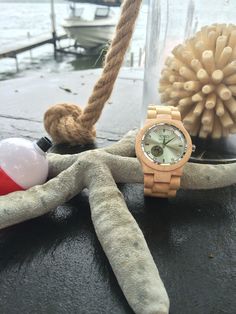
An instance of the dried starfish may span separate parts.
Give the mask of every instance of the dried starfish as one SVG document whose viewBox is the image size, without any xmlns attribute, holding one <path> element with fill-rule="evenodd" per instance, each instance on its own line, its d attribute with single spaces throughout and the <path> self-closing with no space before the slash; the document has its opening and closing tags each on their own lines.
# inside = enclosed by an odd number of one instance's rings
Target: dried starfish
<svg viewBox="0 0 236 314">
<path fill-rule="evenodd" d="M 121 193 L 117 187 L 116 182 L 124 183 L 143 182 L 143 174 L 139 163 L 135 156 L 134 146 L 136 131 L 130 131 L 125 137 L 115 144 L 106 148 L 93 150 L 73 155 L 48 154 L 50 180 L 43 185 L 34 187 L 26 191 L 16 192 L 0 197 L 0 229 L 44 214 L 54 209 L 58 206 L 69 200 L 84 189 L 88 188 L 92 219 L 96 233 L 115 274 L 122 290 L 134 312 L 138 314 L 163 314 L 169 312 L 169 299 L 156 266 L 140 229 L 128 209 Z M 188 163 L 185 168 L 182 183 L 182 188 L 195 189 L 207 189 L 231 185 L 236 182 L 236 164 L 220 165 L 215 166 Z"/>
</svg>

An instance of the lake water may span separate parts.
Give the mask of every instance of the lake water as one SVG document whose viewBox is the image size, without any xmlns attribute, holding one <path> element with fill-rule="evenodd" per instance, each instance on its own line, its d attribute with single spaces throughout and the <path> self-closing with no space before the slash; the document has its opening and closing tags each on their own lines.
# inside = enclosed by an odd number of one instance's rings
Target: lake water
<svg viewBox="0 0 236 314">
<path fill-rule="evenodd" d="M 50 2 L 46 1 L 32 1 L 28 0 L 22 1 L 6 1 L 0 0 L 0 45 L 1 49 L 10 45 L 19 43 L 27 38 L 29 32 L 32 37 L 43 34 L 49 33 L 51 29 L 50 12 Z M 33 72 L 45 73 L 46 72 L 52 72 L 71 71 L 80 69 L 93 68 L 101 66 L 101 60 L 97 57 L 86 57 L 80 58 L 71 55 L 59 54 L 57 60 L 53 60 L 53 46 L 49 44 L 35 49 L 30 52 L 26 52 L 18 55 L 18 59 L 20 71 L 16 73 L 15 59 L 4 59 L 0 60 L 0 80 L 29 75 Z M 130 51 L 134 52 L 134 57 L 136 64 L 139 57 L 139 48 L 144 49 L 145 43 L 145 37 L 147 13 L 148 9 L 145 3 L 142 8 L 137 22 L 130 49 L 127 55 L 126 61 L 127 65 L 129 61 Z M 68 4 L 66 1 L 55 2 L 56 23 L 58 32 L 63 31 L 60 25 L 65 17 L 69 15 Z M 114 8 L 115 13 L 119 15 L 120 8 Z M 90 5 L 82 4 L 85 7 Z"/>
</svg>

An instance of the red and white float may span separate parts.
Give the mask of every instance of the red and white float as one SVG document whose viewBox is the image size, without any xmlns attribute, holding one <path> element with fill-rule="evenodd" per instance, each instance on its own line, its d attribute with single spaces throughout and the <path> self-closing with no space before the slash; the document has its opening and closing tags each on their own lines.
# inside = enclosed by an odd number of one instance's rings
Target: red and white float
<svg viewBox="0 0 236 314">
<path fill-rule="evenodd" d="M 51 141 L 48 138 L 44 137 L 36 142 L 32 142 L 26 139 L 20 138 L 11 138 L 0 141 L 0 195 L 5 195 L 12 192 L 16 191 L 20 191 L 28 189 L 33 186 L 45 183 L 47 179 L 48 175 L 48 162 L 46 158 L 46 153 L 52 145 Z"/>
</svg>

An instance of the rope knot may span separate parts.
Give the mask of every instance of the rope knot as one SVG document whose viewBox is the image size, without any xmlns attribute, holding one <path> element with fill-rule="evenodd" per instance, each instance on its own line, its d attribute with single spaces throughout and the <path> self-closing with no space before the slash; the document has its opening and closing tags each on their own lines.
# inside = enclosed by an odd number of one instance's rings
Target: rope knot
<svg viewBox="0 0 236 314">
<path fill-rule="evenodd" d="M 79 106 L 72 104 L 58 104 L 53 106 L 47 110 L 44 116 L 44 122 L 45 128 L 55 143 L 69 143 L 73 145 L 81 144 L 85 144 L 93 141 L 96 136 L 96 132 L 94 127 L 89 128 L 84 125 L 81 120 L 82 110 Z"/>
</svg>

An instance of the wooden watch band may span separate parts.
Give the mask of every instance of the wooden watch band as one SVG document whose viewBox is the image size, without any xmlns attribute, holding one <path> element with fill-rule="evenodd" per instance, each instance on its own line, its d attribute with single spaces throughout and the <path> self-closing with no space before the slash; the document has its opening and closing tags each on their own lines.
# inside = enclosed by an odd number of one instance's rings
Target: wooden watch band
<svg viewBox="0 0 236 314">
<path fill-rule="evenodd" d="M 148 196 L 167 198 L 174 197 L 176 193 L 180 186 L 180 179 L 182 174 L 183 166 L 175 170 L 167 172 L 168 171 L 160 171 L 154 170 L 148 167 L 144 166 L 143 168 L 144 174 L 144 194 Z M 181 120 L 181 115 L 176 107 L 168 106 L 157 106 L 151 105 L 148 106 L 147 123 L 151 120 L 161 116 L 168 119 L 173 120 Z"/>
<path fill-rule="evenodd" d="M 147 116 L 147 120 L 145 121 L 149 122 L 151 118 L 152 119 L 155 119 L 159 116 L 166 116 L 164 117 L 169 118 L 172 120 L 181 120 L 181 115 L 177 107 L 169 106 L 161 106 L 149 105 L 148 108 Z"/>
<path fill-rule="evenodd" d="M 161 197 L 166 198 L 175 197 L 176 193 L 180 186 L 180 180 L 182 173 L 182 168 L 179 168 L 178 171 L 172 172 L 173 173 L 168 172 L 164 173 L 165 172 L 158 171 L 154 174 L 155 173 L 144 173 L 144 194 L 147 196 Z"/>
</svg>

